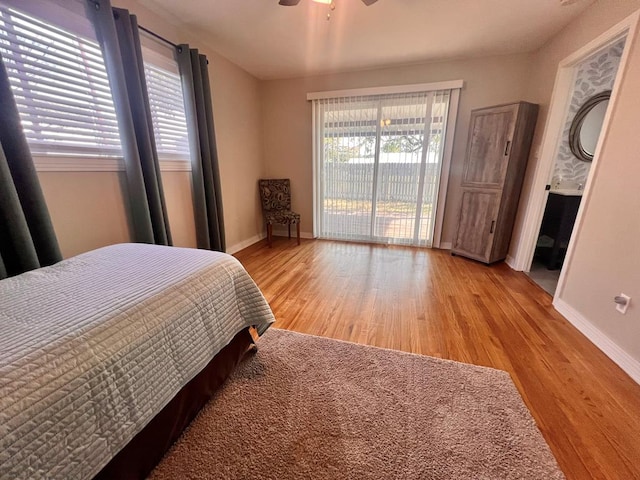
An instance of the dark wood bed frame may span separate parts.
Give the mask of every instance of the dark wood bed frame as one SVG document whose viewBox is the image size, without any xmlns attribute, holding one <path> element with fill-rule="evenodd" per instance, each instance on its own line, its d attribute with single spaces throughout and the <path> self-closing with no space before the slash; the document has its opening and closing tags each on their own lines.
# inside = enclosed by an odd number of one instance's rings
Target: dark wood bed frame
<svg viewBox="0 0 640 480">
<path fill-rule="evenodd" d="M 166 452 L 226 379 L 235 367 L 249 350 L 255 350 L 255 344 L 249 329 L 245 329 L 236 335 L 229 345 L 222 349 L 201 372 L 182 388 L 178 393 L 147 425 L 144 429 L 140 432 L 108 463 L 94 479 L 99 480 L 113 479 L 122 480 L 134 480 L 144 479 L 160 461 Z"/>
</svg>

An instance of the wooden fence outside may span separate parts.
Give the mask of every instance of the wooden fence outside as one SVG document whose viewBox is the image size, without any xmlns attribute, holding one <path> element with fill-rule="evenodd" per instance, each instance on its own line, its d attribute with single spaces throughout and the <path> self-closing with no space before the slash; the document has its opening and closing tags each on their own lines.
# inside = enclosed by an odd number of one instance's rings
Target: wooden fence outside
<svg viewBox="0 0 640 480">
<path fill-rule="evenodd" d="M 338 199 L 361 200 L 371 199 L 372 195 L 374 169 L 372 164 L 324 163 L 324 199 Z M 415 202 L 417 198 L 420 172 L 420 164 L 394 163 L 383 163 L 379 165 L 378 176 L 379 187 L 377 201 L 404 202 Z M 436 180 L 438 164 L 428 163 L 426 167 L 425 178 L 425 187 Z"/>
</svg>

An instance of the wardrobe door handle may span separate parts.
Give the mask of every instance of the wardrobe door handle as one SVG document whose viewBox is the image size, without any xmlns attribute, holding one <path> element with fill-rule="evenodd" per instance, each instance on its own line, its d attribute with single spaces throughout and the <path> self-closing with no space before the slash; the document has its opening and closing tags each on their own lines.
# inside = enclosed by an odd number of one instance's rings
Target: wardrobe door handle
<svg viewBox="0 0 640 480">
<path fill-rule="evenodd" d="M 506 148 L 505 146 L 504 156 L 505 156 L 509 155 L 510 151 L 511 143 L 511 141 L 507 141 Z"/>
<path fill-rule="evenodd" d="M 490 229 L 490 234 L 494 233 L 495 224 L 496 222 L 494 221 L 496 220 L 492 221 Z"/>
</svg>

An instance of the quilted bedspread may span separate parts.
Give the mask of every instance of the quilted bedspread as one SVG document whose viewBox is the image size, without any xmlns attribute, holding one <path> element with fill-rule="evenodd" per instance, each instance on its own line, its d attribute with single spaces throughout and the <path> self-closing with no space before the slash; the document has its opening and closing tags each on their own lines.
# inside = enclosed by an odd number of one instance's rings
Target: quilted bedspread
<svg viewBox="0 0 640 480">
<path fill-rule="evenodd" d="M 193 378 L 237 333 L 248 326 L 256 326 L 261 333 L 274 321 L 270 308 L 258 288 L 237 260 L 226 254 L 208 251 L 138 244 L 122 244 L 104 248 L 71 258 L 52 266 L 0 281 L 0 479 L 90 479 L 151 420 L 189 380 Z"/>
</svg>

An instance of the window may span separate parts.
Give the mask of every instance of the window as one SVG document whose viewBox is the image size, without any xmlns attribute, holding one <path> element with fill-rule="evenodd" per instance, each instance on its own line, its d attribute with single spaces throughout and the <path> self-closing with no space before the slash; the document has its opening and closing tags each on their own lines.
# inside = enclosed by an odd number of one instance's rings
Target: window
<svg viewBox="0 0 640 480">
<path fill-rule="evenodd" d="M 190 158 L 186 117 L 180 76 L 177 72 L 177 63 L 175 67 L 176 73 L 145 61 L 145 73 L 155 139 L 159 160 L 180 160 L 189 161 Z"/>
<path fill-rule="evenodd" d="M 448 90 L 316 98 L 314 102 L 314 150 L 316 187 L 315 230 L 317 235 L 324 238 L 428 246 L 433 246 L 446 136 L 452 92 L 456 93 L 455 97 L 457 106 L 457 90 Z"/>
<path fill-rule="evenodd" d="M 42 155 L 81 156 L 121 156 L 121 146 L 116 116 L 106 71 L 99 45 L 93 40 L 87 39 L 11 8 L 0 6 L 0 48 L 10 79 L 25 133 L 32 153 Z"/>
</svg>

